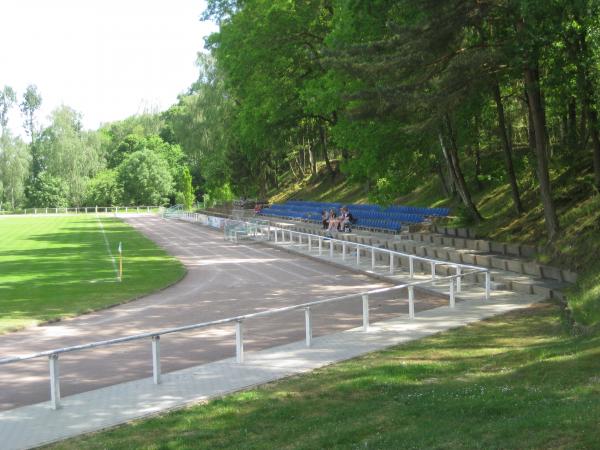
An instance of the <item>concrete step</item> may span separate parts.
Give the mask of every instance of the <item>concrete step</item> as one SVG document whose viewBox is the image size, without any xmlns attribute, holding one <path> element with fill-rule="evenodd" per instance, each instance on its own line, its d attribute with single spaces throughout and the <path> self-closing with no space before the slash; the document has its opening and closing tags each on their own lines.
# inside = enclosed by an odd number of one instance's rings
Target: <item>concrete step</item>
<svg viewBox="0 0 600 450">
<path fill-rule="evenodd" d="M 542 265 L 519 257 L 507 255 L 501 255 L 479 249 L 484 241 L 471 239 L 468 244 L 473 248 L 457 248 L 450 245 L 446 237 L 440 239 L 431 234 L 426 238 L 426 233 L 414 233 L 392 237 L 379 235 L 354 233 L 348 234 L 339 233 L 336 237 L 351 242 L 382 247 L 409 254 L 446 261 L 449 263 L 436 265 L 436 273 L 447 276 L 455 270 L 452 263 L 460 263 L 489 268 L 491 273 L 492 289 L 500 290 L 507 289 L 520 293 L 545 295 L 549 298 L 564 298 L 563 290 L 576 280 L 576 274 L 556 268 Z M 296 230 L 318 234 L 324 234 L 320 227 L 307 223 L 300 223 L 288 222 L 289 226 Z M 415 263 L 415 270 L 427 273 L 430 269 L 428 263 Z M 375 261 L 389 265 L 389 256 L 381 253 Z M 483 283 L 483 275 L 479 274 L 474 282 Z M 421 236 L 419 240 L 409 239 L 417 235 Z"/>
</svg>

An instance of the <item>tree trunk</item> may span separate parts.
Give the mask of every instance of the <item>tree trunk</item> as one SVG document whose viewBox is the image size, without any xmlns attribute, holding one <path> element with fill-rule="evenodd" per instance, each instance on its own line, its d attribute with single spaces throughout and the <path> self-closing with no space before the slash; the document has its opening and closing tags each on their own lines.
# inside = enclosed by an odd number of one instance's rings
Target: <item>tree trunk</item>
<svg viewBox="0 0 600 450">
<path fill-rule="evenodd" d="M 476 206 L 472 200 L 470 193 L 462 172 L 458 155 L 458 151 L 449 116 L 446 113 L 445 118 L 450 145 L 449 148 L 445 148 L 443 142 L 443 138 L 440 134 L 440 141 L 442 146 L 448 154 L 454 179 L 458 193 L 463 203 L 467 209 L 478 222 L 483 220 Z"/>
<path fill-rule="evenodd" d="M 594 175 L 595 185 L 598 190 L 600 190 L 600 140 L 598 126 L 598 116 L 596 111 L 592 108 L 588 108 L 589 123 L 591 138 L 592 136 L 593 156 L 593 161 Z"/>
<path fill-rule="evenodd" d="M 331 176 L 334 176 L 334 172 L 328 155 L 327 140 L 326 131 L 324 128 L 322 123 L 319 123 L 319 133 L 321 145 L 326 166 Z"/>
<path fill-rule="evenodd" d="M 493 86 L 493 93 L 497 108 L 499 133 L 504 152 L 506 168 L 510 183 L 514 206 L 517 213 L 519 215 L 523 214 L 523 209 L 513 163 L 511 143 L 508 138 L 506 127 L 505 116 L 499 84 L 496 82 Z"/>
<path fill-rule="evenodd" d="M 532 67 L 526 67 L 524 71 L 524 78 L 528 100 L 529 109 L 535 135 L 535 149 L 537 160 L 537 172 L 540 188 L 540 193 L 548 236 L 550 241 L 554 240 L 559 230 L 559 224 L 554 203 L 552 198 L 551 187 L 548 164 L 548 156 L 546 146 L 546 125 L 544 119 L 544 112 L 542 108 L 541 93 L 539 83 L 539 73 L 536 62 Z"/>
<path fill-rule="evenodd" d="M 440 179 L 440 180 L 443 190 L 444 195 L 449 198 L 453 197 L 453 194 L 448 182 L 445 177 L 441 162 L 440 163 L 439 158 L 436 158 L 435 167 L 435 169 Z"/>
<path fill-rule="evenodd" d="M 475 126 L 477 137 L 475 144 L 474 150 L 475 162 L 475 174 L 478 191 L 481 191 L 483 188 L 483 183 L 481 179 L 482 170 L 481 167 L 481 152 L 479 139 L 480 127 L 480 115 L 476 113 L 475 120 Z"/>
<path fill-rule="evenodd" d="M 314 153 L 313 147 L 311 142 L 309 141 L 308 145 L 308 149 L 309 161 L 311 175 L 313 176 L 315 175 L 317 171 L 316 166 L 316 159 Z"/>
<path fill-rule="evenodd" d="M 577 148 L 577 124 L 576 103 L 576 99 L 572 96 L 569 101 L 568 105 L 567 124 L 567 142 L 570 150 L 573 151 Z"/>
</svg>

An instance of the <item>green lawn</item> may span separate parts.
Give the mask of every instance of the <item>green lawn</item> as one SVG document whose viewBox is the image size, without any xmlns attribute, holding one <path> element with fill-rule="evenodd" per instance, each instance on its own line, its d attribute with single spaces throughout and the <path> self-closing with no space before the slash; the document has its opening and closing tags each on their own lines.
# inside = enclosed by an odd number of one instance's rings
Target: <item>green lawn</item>
<svg viewBox="0 0 600 450">
<path fill-rule="evenodd" d="M 199 405 L 128 425 L 56 444 L 51 448 L 70 449 L 292 449 L 381 448 L 458 449 L 597 448 L 600 441 L 600 336 L 575 337 L 565 334 L 557 306 L 545 304 L 356 359 Z"/>
<path fill-rule="evenodd" d="M 175 282 L 184 275 L 185 269 L 180 263 L 124 222 L 114 218 L 87 216 L 64 216 L 60 217 L 32 217 L 0 218 L 0 333 L 32 325 L 44 321 L 70 316 L 124 302 L 159 289 Z M 100 223 L 102 224 L 112 253 L 116 259 L 119 241 L 123 243 L 124 254 L 124 276 L 122 282 L 117 281 L 115 270 L 105 242 Z"/>
</svg>

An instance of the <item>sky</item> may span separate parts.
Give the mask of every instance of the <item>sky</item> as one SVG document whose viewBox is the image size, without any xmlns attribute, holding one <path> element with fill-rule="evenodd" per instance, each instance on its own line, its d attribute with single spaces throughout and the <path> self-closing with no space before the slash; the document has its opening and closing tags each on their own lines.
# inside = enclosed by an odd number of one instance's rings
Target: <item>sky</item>
<svg viewBox="0 0 600 450">
<path fill-rule="evenodd" d="M 177 101 L 177 95 L 185 91 L 199 75 L 195 63 L 197 53 L 203 50 L 205 36 L 218 29 L 212 22 L 200 22 L 200 16 L 206 6 L 204 0 L 0 0 L 0 89 L 7 84 L 16 90 L 19 100 L 28 85 L 36 84 L 42 97 L 42 106 L 38 114 L 38 123 L 46 124 L 51 111 L 64 104 L 82 113 L 84 128 L 95 129 L 102 123 L 119 120 L 146 110 L 164 110 Z M 21 117 L 17 108 L 13 109 L 9 124 L 15 133 L 23 135 Z"/>
</svg>

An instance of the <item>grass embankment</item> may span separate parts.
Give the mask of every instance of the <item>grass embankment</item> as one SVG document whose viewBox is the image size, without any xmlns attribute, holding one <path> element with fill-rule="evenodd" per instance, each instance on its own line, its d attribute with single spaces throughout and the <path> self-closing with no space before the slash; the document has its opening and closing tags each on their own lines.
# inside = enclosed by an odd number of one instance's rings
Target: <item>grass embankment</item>
<svg viewBox="0 0 600 450">
<path fill-rule="evenodd" d="M 0 333 L 34 325 L 40 322 L 72 316 L 127 301 L 169 285 L 180 279 L 186 273 L 182 264 L 124 222 L 114 218 L 97 218 L 93 216 L 64 216 L 60 217 L 21 217 L 0 219 Z M 122 282 L 117 282 L 117 274 L 104 239 L 104 234 L 115 259 L 119 242 L 123 242 L 124 274 Z"/>
<path fill-rule="evenodd" d="M 304 449 L 323 448 L 520 448 L 596 448 L 600 439 L 600 335 L 584 338 L 566 335 L 556 305 L 543 304 L 533 308 L 510 314 L 352 360 L 299 376 L 128 425 L 60 443 L 52 447 L 58 449 L 109 449 L 284 448 Z"/>
</svg>

